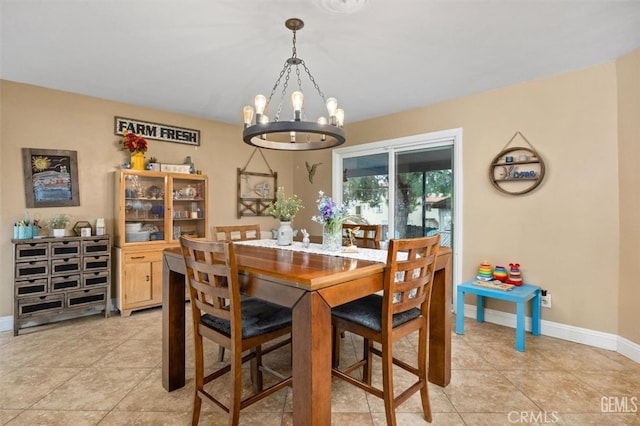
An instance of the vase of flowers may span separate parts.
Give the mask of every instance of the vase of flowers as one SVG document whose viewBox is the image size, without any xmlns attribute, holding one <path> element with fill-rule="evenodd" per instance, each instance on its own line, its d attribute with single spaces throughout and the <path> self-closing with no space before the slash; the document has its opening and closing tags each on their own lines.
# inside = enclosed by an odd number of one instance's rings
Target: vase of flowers
<svg viewBox="0 0 640 426">
<path fill-rule="evenodd" d="M 291 245 L 293 238 L 293 231 L 290 224 L 298 212 L 303 206 L 302 202 L 296 195 L 286 198 L 283 187 L 278 187 L 276 194 L 276 199 L 266 208 L 265 213 L 274 217 L 280 220 L 280 226 L 278 230 L 277 245 Z"/>
<path fill-rule="evenodd" d="M 131 168 L 135 170 L 145 170 L 145 160 L 144 153 L 147 151 L 148 147 L 147 141 L 141 136 L 125 130 L 123 133 L 123 137 L 122 141 L 123 149 L 127 149 L 131 154 Z"/>
<path fill-rule="evenodd" d="M 319 191 L 319 196 L 317 203 L 319 214 L 311 218 L 314 221 L 323 225 L 323 233 L 322 246 L 323 250 L 332 251 L 339 251 L 342 245 L 342 224 L 351 217 L 345 204 L 338 206 L 331 197 L 325 195 L 323 191 Z"/>
</svg>

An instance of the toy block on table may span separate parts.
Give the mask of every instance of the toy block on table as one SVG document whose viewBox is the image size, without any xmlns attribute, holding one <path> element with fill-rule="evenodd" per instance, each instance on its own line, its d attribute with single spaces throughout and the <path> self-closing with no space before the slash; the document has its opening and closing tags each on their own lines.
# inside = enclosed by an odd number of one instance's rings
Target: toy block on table
<svg viewBox="0 0 640 426">
<path fill-rule="evenodd" d="M 521 286 L 523 283 L 523 279 L 520 270 L 520 264 L 518 263 L 510 263 L 509 266 L 510 266 L 509 275 L 506 281 L 508 284 L 512 284 L 517 286 Z"/>
<path fill-rule="evenodd" d="M 478 271 L 477 279 L 484 281 L 491 281 L 493 278 L 491 265 L 485 260 L 481 264 Z"/>
</svg>

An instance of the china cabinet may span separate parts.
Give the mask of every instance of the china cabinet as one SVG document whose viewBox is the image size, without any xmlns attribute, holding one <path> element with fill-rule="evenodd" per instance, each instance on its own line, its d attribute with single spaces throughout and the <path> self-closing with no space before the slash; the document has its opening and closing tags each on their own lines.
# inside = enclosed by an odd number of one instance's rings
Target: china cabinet
<svg viewBox="0 0 640 426">
<path fill-rule="evenodd" d="M 140 171 L 127 169 L 116 172 L 115 196 L 115 248 L 117 303 L 122 316 L 129 316 L 133 310 L 162 305 L 162 253 L 165 248 L 179 246 L 179 236 L 208 237 L 208 205 L 207 201 L 208 179 L 203 175 L 149 171 Z"/>
</svg>

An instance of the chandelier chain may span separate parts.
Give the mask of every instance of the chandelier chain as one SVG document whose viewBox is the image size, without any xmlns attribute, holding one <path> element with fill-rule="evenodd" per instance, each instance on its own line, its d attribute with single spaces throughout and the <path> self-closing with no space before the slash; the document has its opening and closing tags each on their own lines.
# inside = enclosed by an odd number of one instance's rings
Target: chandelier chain
<svg viewBox="0 0 640 426">
<path fill-rule="evenodd" d="M 310 80 L 313 84 L 315 89 L 316 89 L 321 98 L 324 104 L 325 103 L 326 103 L 325 95 L 324 94 L 321 90 L 319 86 L 316 82 L 309 69 L 304 61 L 300 61 L 305 70 Z"/>
</svg>

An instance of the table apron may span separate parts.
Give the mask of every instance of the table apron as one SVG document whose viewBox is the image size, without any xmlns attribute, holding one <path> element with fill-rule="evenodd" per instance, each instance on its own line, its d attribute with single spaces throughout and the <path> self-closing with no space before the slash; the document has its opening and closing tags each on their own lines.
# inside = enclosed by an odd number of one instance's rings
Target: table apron
<svg viewBox="0 0 640 426">
<path fill-rule="evenodd" d="M 338 285 L 321 289 L 317 291 L 323 298 L 329 306 L 333 307 L 370 295 L 379 291 L 383 290 L 383 282 L 384 274 L 380 273 L 375 275 L 357 279 Z"/>
<path fill-rule="evenodd" d="M 283 306 L 291 308 L 303 297 L 306 292 L 304 289 L 288 286 L 253 274 L 249 274 L 239 271 L 238 278 L 242 293 L 255 297 Z"/>
</svg>

